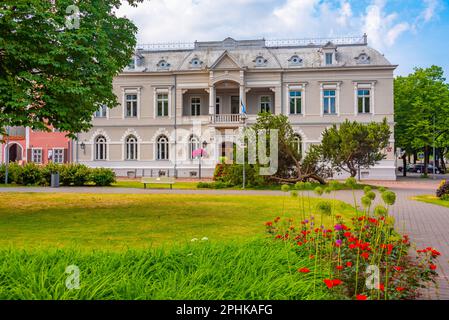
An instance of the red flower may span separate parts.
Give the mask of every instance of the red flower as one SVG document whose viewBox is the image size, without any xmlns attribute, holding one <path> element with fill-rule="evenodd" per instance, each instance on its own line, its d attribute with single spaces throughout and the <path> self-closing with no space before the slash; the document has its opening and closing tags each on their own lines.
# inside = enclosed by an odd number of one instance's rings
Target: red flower
<svg viewBox="0 0 449 320">
<path fill-rule="evenodd" d="M 324 282 L 329 289 L 330 289 L 341 284 L 342 282 L 341 280 L 337 279 L 332 279 L 334 280 L 329 279 L 325 279 Z"/>
<path fill-rule="evenodd" d="M 437 256 L 441 255 L 441 253 L 434 249 L 432 250 L 431 251 L 433 257 L 437 257 Z"/>
<path fill-rule="evenodd" d="M 382 291 L 386 290 L 385 289 L 385 288 L 384 284 L 380 283 L 382 284 L 379 284 L 379 288 L 378 289 Z"/>
<path fill-rule="evenodd" d="M 355 249 L 357 246 L 354 244 L 350 244 L 349 247 L 351 249 Z"/>
<path fill-rule="evenodd" d="M 309 257 L 310 259 L 314 259 L 314 255 L 310 255 Z"/>
<path fill-rule="evenodd" d="M 298 247 L 299 246 L 302 246 L 304 244 L 301 242 L 297 242 Z"/>
<path fill-rule="evenodd" d="M 356 296 L 356 300 L 367 300 L 367 296 L 365 295 L 360 295 L 360 294 Z"/>
<path fill-rule="evenodd" d="M 360 255 L 365 259 L 368 259 L 369 257 L 369 253 L 365 252 Z"/>
<path fill-rule="evenodd" d="M 345 232 L 344 235 L 346 237 L 350 237 L 351 235 L 351 233 L 349 232 Z"/>
<path fill-rule="evenodd" d="M 399 272 L 403 270 L 403 268 L 399 266 L 394 266 L 393 268 L 394 270 Z"/>
<path fill-rule="evenodd" d="M 280 221 L 280 217 L 276 217 L 274 220 L 275 223 L 278 223 L 276 222 Z"/>
<path fill-rule="evenodd" d="M 343 268 L 343 266 L 341 265 L 339 265 L 337 266 L 336 267 L 337 270 L 342 270 Z"/>
<path fill-rule="evenodd" d="M 269 221 L 270 222 L 266 222 L 265 225 L 268 226 L 272 226 L 273 224 L 273 222 Z"/>
<path fill-rule="evenodd" d="M 346 264 L 347 267 L 352 267 L 352 262 L 348 261 Z"/>
<path fill-rule="evenodd" d="M 437 266 L 433 264 L 429 264 L 431 265 L 429 266 L 431 270 L 436 270 L 437 268 Z"/>
<path fill-rule="evenodd" d="M 282 235 L 278 235 L 280 234 L 276 235 L 275 239 L 276 238 L 277 239 L 281 239 L 282 237 Z"/>
<path fill-rule="evenodd" d="M 396 291 L 401 292 L 405 290 L 405 288 L 403 287 L 398 287 L 397 286 Z"/>
<path fill-rule="evenodd" d="M 310 271 L 310 269 L 306 268 L 302 268 L 298 269 L 298 272 L 303 273 L 309 273 Z"/>
</svg>

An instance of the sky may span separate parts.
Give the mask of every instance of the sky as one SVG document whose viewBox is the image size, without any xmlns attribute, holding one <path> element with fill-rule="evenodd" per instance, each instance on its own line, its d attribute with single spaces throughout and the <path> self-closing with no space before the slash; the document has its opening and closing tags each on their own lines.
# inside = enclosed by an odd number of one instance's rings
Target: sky
<svg viewBox="0 0 449 320">
<path fill-rule="evenodd" d="M 238 40 L 249 39 L 295 39 L 325 37 L 360 36 L 367 32 L 369 45 L 383 53 L 390 62 L 399 65 L 395 75 L 406 75 L 412 72 L 414 67 L 426 67 L 437 65 L 443 67 L 446 76 L 449 80 L 449 0 L 272 0 L 145 0 L 136 9 L 125 3 L 118 11 L 116 15 L 129 17 L 139 28 L 137 38 L 138 44 L 165 42 L 184 42 L 220 40 L 230 37 Z"/>
</svg>

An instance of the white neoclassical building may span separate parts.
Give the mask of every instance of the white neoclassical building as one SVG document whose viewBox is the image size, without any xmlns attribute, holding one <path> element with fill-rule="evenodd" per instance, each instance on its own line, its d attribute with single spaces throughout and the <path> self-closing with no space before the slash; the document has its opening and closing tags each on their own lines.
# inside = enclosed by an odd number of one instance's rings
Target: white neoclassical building
<svg viewBox="0 0 449 320">
<path fill-rule="evenodd" d="M 120 175 L 156 175 L 162 173 L 184 177 L 189 177 L 198 175 L 198 158 L 192 158 L 192 151 L 201 147 L 207 150 L 208 155 L 202 160 L 203 176 L 211 176 L 220 157 L 232 158 L 233 138 L 240 127 L 254 123 L 259 112 L 264 111 L 287 115 L 298 137 L 298 148 L 305 153 L 310 145 L 319 143 L 324 129 L 335 123 L 340 123 L 347 119 L 362 122 L 381 121 L 386 117 L 393 131 L 394 124 L 393 109 L 393 72 L 395 68 L 383 55 L 368 46 L 366 35 L 356 38 L 290 40 L 286 41 L 264 40 L 236 40 L 229 38 L 219 41 L 172 44 L 156 44 L 140 46 L 129 66 L 114 79 L 113 87 L 120 103 L 113 109 L 100 108 L 93 118 L 93 127 L 89 132 L 80 134 L 76 145 L 75 160 L 93 167 L 111 167 Z M 385 152 L 387 157 L 375 167 L 361 172 L 362 179 L 395 179 L 393 136 Z M 242 102 L 246 107 L 246 120 L 242 120 L 241 107 Z"/>
</svg>

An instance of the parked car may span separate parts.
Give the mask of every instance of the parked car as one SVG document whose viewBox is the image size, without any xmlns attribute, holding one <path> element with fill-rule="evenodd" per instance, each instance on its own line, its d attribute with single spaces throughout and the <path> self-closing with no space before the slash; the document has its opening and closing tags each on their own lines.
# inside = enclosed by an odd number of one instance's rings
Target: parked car
<svg viewBox="0 0 449 320">
<path fill-rule="evenodd" d="M 415 165 L 410 165 L 408 169 L 408 172 L 421 173 L 425 172 L 424 171 L 424 164 L 413 164 Z M 435 167 L 435 173 L 437 174 L 444 173 L 442 169 L 439 167 Z M 429 164 L 428 167 L 428 173 L 433 173 L 434 171 L 433 165 Z"/>
</svg>

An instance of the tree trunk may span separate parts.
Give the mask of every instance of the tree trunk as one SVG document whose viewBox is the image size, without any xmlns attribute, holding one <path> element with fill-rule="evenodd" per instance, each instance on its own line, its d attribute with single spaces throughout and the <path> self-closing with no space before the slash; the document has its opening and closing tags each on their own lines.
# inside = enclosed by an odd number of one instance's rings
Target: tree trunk
<svg viewBox="0 0 449 320">
<path fill-rule="evenodd" d="M 446 166 L 444 158 L 444 148 L 440 148 L 439 150 L 439 154 L 440 166 L 443 172 L 446 172 Z"/>
<path fill-rule="evenodd" d="M 425 146 L 424 151 L 424 165 L 423 172 L 426 176 L 428 173 L 429 157 L 430 156 L 429 151 L 429 146 Z"/>
<path fill-rule="evenodd" d="M 415 150 L 413 153 L 413 164 L 416 164 L 417 162 L 417 153 Z"/>
<path fill-rule="evenodd" d="M 407 175 L 407 161 L 405 153 L 403 157 L 402 156 L 403 162 L 403 176 L 406 177 Z M 409 155 L 409 159 L 410 161 L 410 157 Z"/>
</svg>

